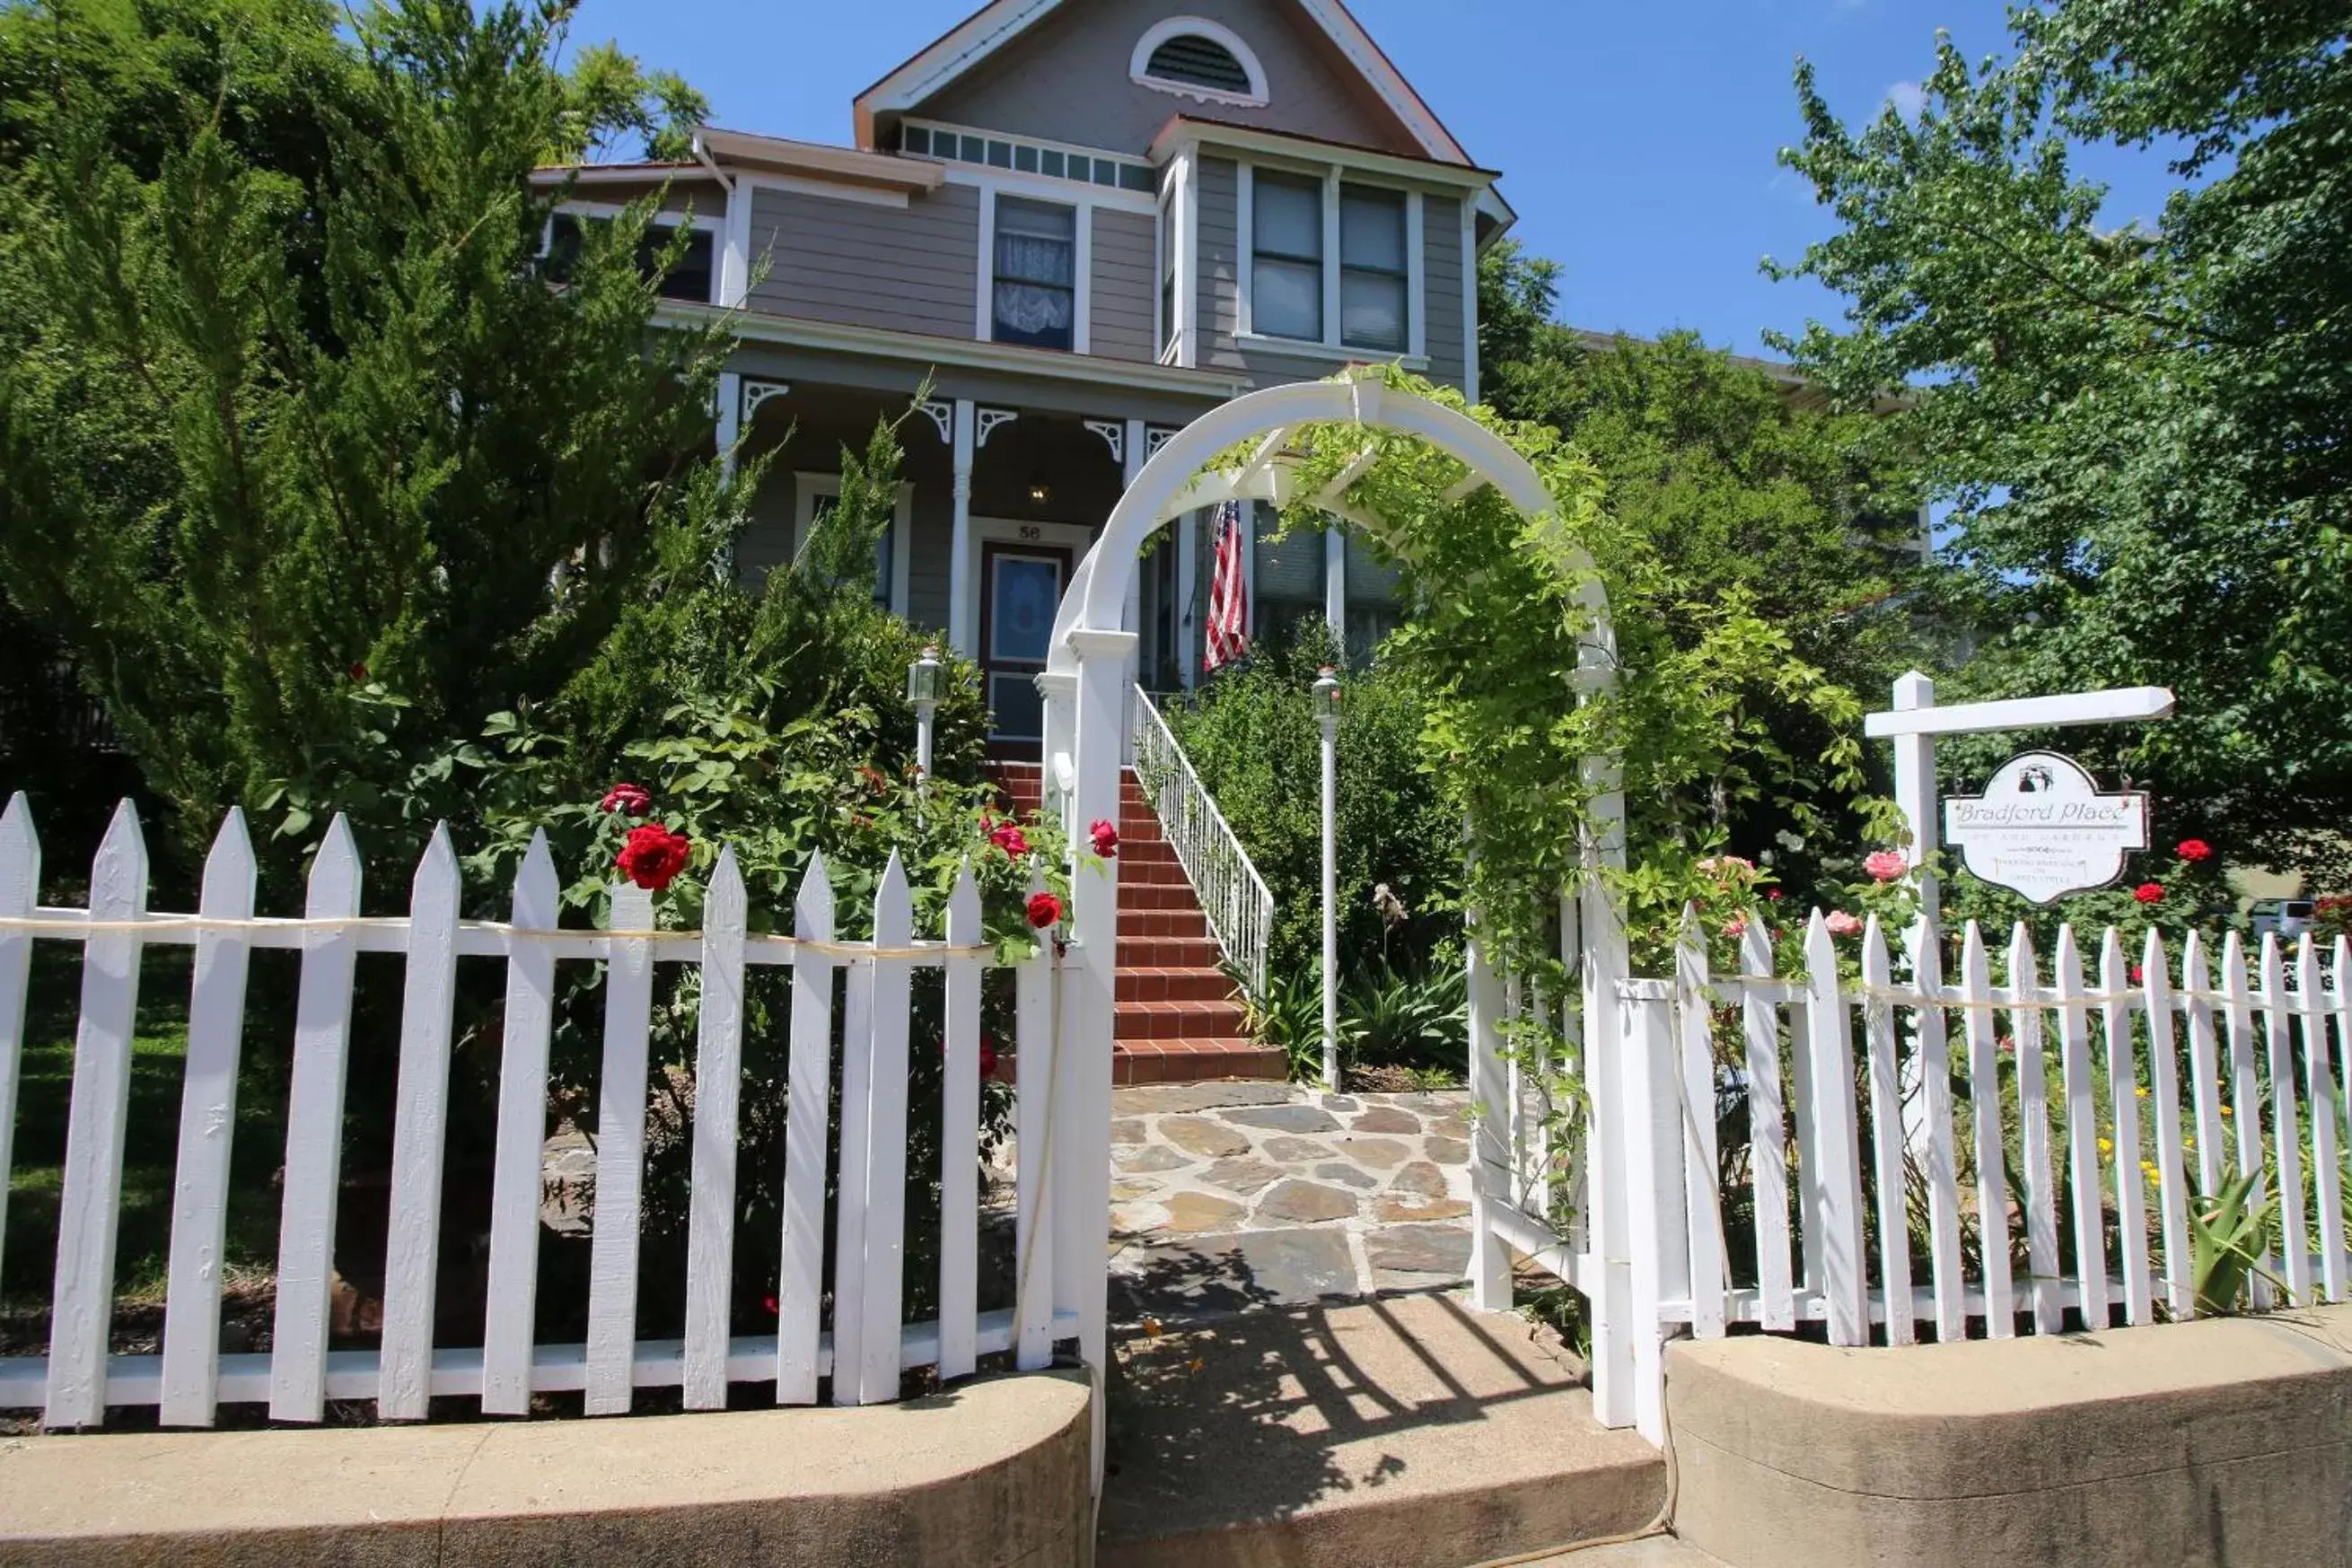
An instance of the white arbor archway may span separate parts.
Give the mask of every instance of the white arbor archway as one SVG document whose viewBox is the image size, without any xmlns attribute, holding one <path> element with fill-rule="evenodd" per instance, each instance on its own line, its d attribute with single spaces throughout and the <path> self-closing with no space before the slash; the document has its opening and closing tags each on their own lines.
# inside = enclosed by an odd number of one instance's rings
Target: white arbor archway
<svg viewBox="0 0 2352 1568">
<path fill-rule="evenodd" d="M 1038 679 L 1045 696 L 1045 785 L 1081 843 L 1087 823 L 1118 818 L 1129 699 L 1126 674 L 1139 640 L 1122 622 L 1142 547 L 1181 514 L 1231 500 L 1308 501 L 1397 545 L 1403 536 L 1385 518 L 1350 505 L 1348 491 L 1380 461 L 1385 438 L 1405 435 L 1460 461 L 1465 472 L 1444 499 L 1460 500 L 1491 486 L 1524 515 L 1559 526 L 1553 496 L 1533 465 L 1506 441 L 1460 411 L 1361 372 L 1340 380 L 1270 388 L 1219 407 L 1169 440 L 1130 485 L 1075 576 L 1056 618 L 1047 673 Z M 1108 1149 L 1118 894 L 1116 861 L 1074 874 L 1069 960 L 1060 971 L 1055 1092 L 1072 1172 L 1086 1173 L 1055 1218 L 1057 1303 L 1076 1308 L 1082 1353 L 1099 1382 L 1107 1345 L 1103 1240 L 1109 1224 Z M 1597 800 L 1580 895 L 1562 903 L 1565 956 L 1581 959 L 1583 1038 L 1614 1041 L 1618 983 L 1628 974 L 1622 923 L 1599 870 L 1624 865 L 1623 804 L 1614 759 L 1590 758 L 1583 774 Z M 1631 1318 L 1632 1288 L 1622 1245 L 1625 1195 L 1601 1189 L 1586 1193 L 1593 1254 L 1603 1262 L 1587 1286 L 1594 1299 L 1596 1398 L 1608 1420 L 1625 1398 L 1632 1364 L 1612 1341 Z M 1510 1304 L 1509 1260 L 1486 1211 L 1503 1195 L 1509 1167 L 1503 1127 L 1482 1118 L 1475 1143 L 1473 1278 L 1479 1306 L 1498 1310 Z M 1503 986 L 1474 937 L 1470 971 L 1473 1098 L 1500 1106 L 1507 1083 L 1500 1046 Z M 1580 569 L 1577 599 L 1592 618 L 1570 691 L 1587 701 L 1613 684 L 1615 653 L 1605 591 L 1582 549 L 1565 539 L 1559 554 Z M 1307 426 L 1356 426 L 1367 433 L 1364 453 L 1308 497 L 1289 443 Z M 1611 1052 L 1590 1052 L 1588 1073 L 1596 1094 Z M 1238 466 L 1212 469 L 1221 454 L 1246 451 Z"/>
</svg>

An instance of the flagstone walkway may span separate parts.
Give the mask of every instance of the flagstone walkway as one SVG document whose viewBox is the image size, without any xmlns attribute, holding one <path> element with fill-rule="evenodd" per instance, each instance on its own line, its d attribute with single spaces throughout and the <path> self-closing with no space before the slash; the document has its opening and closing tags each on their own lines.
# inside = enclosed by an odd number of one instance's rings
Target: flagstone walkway
<svg viewBox="0 0 2352 1568">
<path fill-rule="evenodd" d="M 1114 1092 L 1111 1312 L 1118 1323 L 1199 1320 L 1256 1306 L 1298 1306 L 1455 1285 L 1465 1278 L 1469 1257 L 1469 1098 L 1466 1092 L 1337 1095 L 1284 1084 L 1232 1082 L 1134 1087 Z"/>
</svg>

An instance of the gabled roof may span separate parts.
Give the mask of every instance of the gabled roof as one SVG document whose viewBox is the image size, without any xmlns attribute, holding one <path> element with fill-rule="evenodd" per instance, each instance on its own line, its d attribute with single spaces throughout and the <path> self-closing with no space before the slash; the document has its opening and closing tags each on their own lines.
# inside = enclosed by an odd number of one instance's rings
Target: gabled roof
<svg viewBox="0 0 2352 1568">
<path fill-rule="evenodd" d="M 1087 3 L 1083 0 L 993 0 L 861 93 L 855 101 L 856 137 L 862 147 L 874 147 L 877 116 L 908 111 L 975 68 L 1063 5 Z M 1467 153 L 1340 0 L 1288 0 L 1319 27 L 1433 162 L 1471 165 Z"/>
</svg>

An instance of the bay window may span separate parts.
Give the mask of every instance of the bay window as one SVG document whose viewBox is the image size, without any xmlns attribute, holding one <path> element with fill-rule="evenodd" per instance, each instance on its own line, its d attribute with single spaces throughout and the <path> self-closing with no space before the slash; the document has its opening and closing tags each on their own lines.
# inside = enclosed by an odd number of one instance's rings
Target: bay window
<svg viewBox="0 0 2352 1568">
<path fill-rule="evenodd" d="M 1343 347 L 1402 353 L 1410 340 L 1410 269 L 1407 253 L 1406 198 L 1402 193 L 1343 184 L 1340 195 L 1340 340 Z"/>
</svg>

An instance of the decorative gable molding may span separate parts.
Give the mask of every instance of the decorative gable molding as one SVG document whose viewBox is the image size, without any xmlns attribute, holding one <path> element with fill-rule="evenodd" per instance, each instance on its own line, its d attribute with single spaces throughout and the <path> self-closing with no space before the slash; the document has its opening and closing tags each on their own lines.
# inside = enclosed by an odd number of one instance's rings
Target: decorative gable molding
<svg viewBox="0 0 2352 1568">
<path fill-rule="evenodd" d="M 1271 102 L 1268 78 L 1255 52 L 1239 35 L 1222 24 L 1203 17 L 1185 16 L 1166 18 L 1148 29 L 1137 43 L 1130 60 L 1130 80 L 1149 89 L 1207 104 L 1264 109 Z M 1153 75 L 1149 68 L 1156 52 L 1168 41 L 1187 37 L 1201 37 L 1215 43 L 1228 52 L 1249 78 L 1249 90 L 1244 94 Z"/>
</svg>

